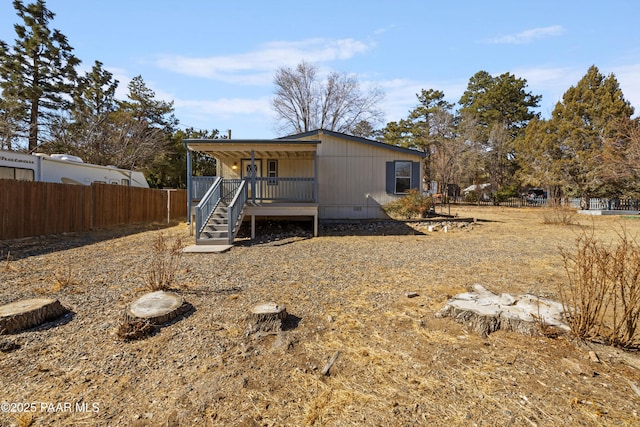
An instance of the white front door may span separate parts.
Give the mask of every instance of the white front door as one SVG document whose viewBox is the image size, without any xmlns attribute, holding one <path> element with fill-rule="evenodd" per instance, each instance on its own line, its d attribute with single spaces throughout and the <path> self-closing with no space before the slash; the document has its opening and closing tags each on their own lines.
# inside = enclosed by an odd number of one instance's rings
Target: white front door
<svg viewBox="0 0 640 427">
<path fill-rule="evenodd" d="M 254 162 L 253 167 L 250 159 L 243 159 L 241 162 L 241 168 L 242 178 L 248 178 L 247 184 L 248 186 L 248 197 L 252 199 L 251 186 L 251 177 L 254 176 L 257 178 L 261 178 L 262 176 L 261 159 L 255 159 Z M 256 182 L 255 191 L 256 192 L 255 197 L 259 199 L 261 192 L 261 182 Z"/>
</svg>

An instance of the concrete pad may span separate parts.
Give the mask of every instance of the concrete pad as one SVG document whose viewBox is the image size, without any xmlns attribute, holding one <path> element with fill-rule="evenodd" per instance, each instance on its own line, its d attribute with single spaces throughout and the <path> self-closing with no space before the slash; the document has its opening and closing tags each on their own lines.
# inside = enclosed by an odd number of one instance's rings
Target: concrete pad
<svg viewBox="0 0 640 427">
<path fill-rule="evenodd" d="M 636 210 L 597 210 L 578 210 L 577 212 L 581 214 L 590 215 L 638 215 L 640 211 Z"/>
<path fill-rule="evenodd" d="M 182 253 L 222 253 L 227 251 L 231 249 L 234 245 L 191 245 L 183 248 Z"/>
</svg>

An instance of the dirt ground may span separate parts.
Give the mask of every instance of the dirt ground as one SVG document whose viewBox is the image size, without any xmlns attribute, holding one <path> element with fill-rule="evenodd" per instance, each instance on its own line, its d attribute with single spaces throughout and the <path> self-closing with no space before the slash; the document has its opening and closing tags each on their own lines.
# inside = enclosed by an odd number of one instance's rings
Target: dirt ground
<svg viewBox="0 0 640 427">
<path fill-rule="evenodd" d="M 573 216 L 574 225 L 546 225 L 542 208 L 452 207 L 451 214 L 478 220 L 468 226 L 428 232 L 424 224 L 368 224 L 351 228 L 334 224 L 321 227 L 321 235 L 313 239 L 303 227 L 301 237 L 262 229 L 262 237 L 254 243 L 245 238 L 224 254 L 185 254 L 179 259 L 173 291 L 182 295 L 195 309 L 145 339 L 125 342 L 117 336 L 126 306 L 145 292 L 158 235 L 192 244 L 187 224 L 136 228 L 0 242 L 0 305 L 25 298 L 44 297 L 58 298 L 73 313 L 58 321 L 17 334 L 0 336 L 0 426 L 88 425 L 123 426 L 441 426 L 640 426 L 640 358 L 637 353 L 575 340 L 570 337 L 531 337 L 500 331 L 483 338 L 450 319 L 434 317 L 449 297 L 477 283 L 498 293 L 529 293 L 557 300 L 559 286 L 567 281 L 559 247 L 571 249 L 583 229 L 606 242 L 615 241 L 622 229 L 632 236 L 640 234 L 640 217 Z M 267 301 L 285 305 L 290 315 L 281 334 L 247 334 L 247 317 L 252 306 Z M 321 371 L 334 355 L 338 357 L 326 376 Z"/>
</svg>

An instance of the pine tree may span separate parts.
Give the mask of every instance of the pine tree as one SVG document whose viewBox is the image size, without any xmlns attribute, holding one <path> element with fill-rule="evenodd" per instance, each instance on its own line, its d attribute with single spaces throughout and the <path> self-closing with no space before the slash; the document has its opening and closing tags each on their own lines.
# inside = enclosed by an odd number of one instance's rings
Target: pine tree
<svg viewBox="0 0 640 427">
<path fill-rule="evenodd" d="M 551 119 L 531 122 L 523 138 L 519 143 L 519 159 L 522 166 L 521 175 L 524 181 L 534 185 L 544 186 L 553 190 L 561 188 L 567 193 L 581 197 L 581 208 L 587 209 L 589 197 L 611 195 L 608 184 L 615 174 L 605 170 L 613 165 L 605 160 L 605 141 L 616 141 L 621 134 L 621 123 L 628 122 L 633 112 L 633 108 L 625 98 L 614 75 L 603 76 L 595 66 L 591 66 L 586 74 L 576 85 L 569 88 L 554 109 Z"/>
<path fill-rule="evenodd" d="M 467 89 L 459 100 L 461 121 L 471 121 L 467 124 L 461 123 L 468 128 L 472 125 L 476 129 L 477 141 L 472 141 L 481 147 L 484 159 L 484 168 L 497 191 L 508 185 L 513 178 L 517 167 L 514 142 L 523 132 L 529 122 L 538 116 L 532 109 L 538 107 L 541 96 L 526 91 L 527 83 L 525 79 L 517 78 L 508 72 L 495 77 L 484 71 L 480 71 L 470 78 Z"/>
<path fill-rule="evenodd" d="M 72 53 L 72 49 L 64 35 L 56 29 L 52 30 L 48 26 L 56 15 L 47 8 L 44 0 L 39 0 L 26 6 L 19 0 L 14 0 L 13 5 L 23 23 L 14 26 L 17 37 L 15 44 L 11 49 L 5 42 L 0 49 L 0 86 L 4 102 L 11 100 L 13 104 L 19 106 L 16 111 L 21 112 L 23 117 L 16 117 L 25 124 L 29 150 L 34 150 L 39 144 L 39 130 L 56 111 L 68 109 L 68 101 L 64 95 L 71 94 L 76 78 L 75 67 L 81 62 Z"/>
<path fill-rule="evenodd" d="M 630 118 L 634 109 L 624 97 L 614 74 L 604 77 L 595 66 L 591 66 L 586 74 L 578 83 L 567 90 L 563 96 L 562 101 L 557 104 L 552 114 L 551 125 L 554 130 L 555 143 L 562 153 L 558 169 L 562 170 L 566 184 L 575 190 L 582 200 L 582 207 L 587 208 L 587 201 L 590 197 L 598 195 L 599 190 L 603 188 L 602 167 L 603 139 L 613 136 L 617 130 L 615 126 L 617 119 Z"/>
<path fill-rule="evenodd" d="M 69 126 L 69 136 L 71 145 L 75 147 L 79 155 L 89 162 L 99 164 L 109 164 L 112 136 L 114 132 L 112 120 L 112 115 L 117 109 L 118 105 L 115 97 L 115 93 L 118 86 L 118 81 L 113 79 L 113 74 L 102 68 L 103 64 L 96 60 L 92 69 L 79 79 L 78 85 L 74 94 L 71 109 L 71 122 Z"/>
</svg>

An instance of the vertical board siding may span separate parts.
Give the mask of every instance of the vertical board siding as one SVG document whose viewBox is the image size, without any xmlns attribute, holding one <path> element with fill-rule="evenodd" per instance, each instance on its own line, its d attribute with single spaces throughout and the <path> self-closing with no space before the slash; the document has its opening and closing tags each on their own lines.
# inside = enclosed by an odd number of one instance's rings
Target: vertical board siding
<svg viewBox="0 0 640 427">
<path fill-rule="evenodd" d="M 171 220 L 187 218 L 186 209 L 187 195 L 185 190 L 171 190 L 169 212 L 167 212 L 168 190 L 163 190 L 104 184 L 95 184 L 91 186 L 9 180 L 0 179 L 0 240 L 72 232 L 88 231 L 94 228 L 102 228 L 120 225 L 154 222 L 166 222 L 168 215 Z"/>
</svg>

